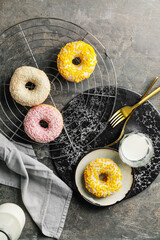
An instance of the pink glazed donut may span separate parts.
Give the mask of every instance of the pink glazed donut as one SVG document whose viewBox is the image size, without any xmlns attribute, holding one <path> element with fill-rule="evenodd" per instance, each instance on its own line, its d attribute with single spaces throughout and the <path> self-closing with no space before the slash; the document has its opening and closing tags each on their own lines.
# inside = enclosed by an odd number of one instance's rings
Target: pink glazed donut
<svg viewBox="0 0 160 240">
<path fill-rule="evenodd" d="M 25 117 L 24 122 L 24 129 L 27 135 L 33 140 L 40 143 L 47 143 L 52 141 L 57 137 L 58 137 L 61 132 L 63 128 L 63 119 L 61 114 L 57 109 L 50 105 L 42 104 L 40 105 L 39 105 L 30 109 Z M 48 125 L 46 128 L 41 126 L 40 123 L 42 120 L 46 122 Z"/>
</svg>

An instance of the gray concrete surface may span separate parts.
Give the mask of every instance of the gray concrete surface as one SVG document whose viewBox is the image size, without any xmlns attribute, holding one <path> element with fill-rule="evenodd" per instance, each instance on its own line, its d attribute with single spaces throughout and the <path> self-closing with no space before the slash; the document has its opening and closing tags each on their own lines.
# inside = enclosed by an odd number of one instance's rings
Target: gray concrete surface
<svg viewBox="0 0 160 240">
<path fill-rule="evenodd" d="M 71 0 L 0 0 L 0 32 L 12 25 L 20 21 L 35 17 L 56 17 L 71 21 L 83 27 L 97 37 L 103 44 L 106 48 L 114 63 L 116 70 L 118 81 L 118 86 L 124 87 L 142 93 L 146 90 L 153 78 L 160 75 L 160 4 L 160 0 L 117 0 L 113 1 L 109 0 L 80 0 L 82 1 Z M 73 196 L 67 217 L 63 233 L 62 234 L 60 240 L 100 240 L 121 240 L 144 240 L 148 239 L 155 240 L 160 240 L 160 175 L 149 188 L 137 196 L 113 206 L 106 208 L 96 208 L 79 200 Z M 16 189 L 0 185 L 0 204 L 6 202 L 13 202 L 18 204 L 25 210 L 27 221 L 20 240 L 41 240 L 50 239 L 43 236 L 30 217 L 23 205 L 21 198 L 20 192 Z M 160 109 L 160 94 L 150 100 L 159 111 Z M 44 157 L 43 162 L 52 168 L 49 159 Z M 155 86 L 159 86 L 158 82 Z"/>
</svg>

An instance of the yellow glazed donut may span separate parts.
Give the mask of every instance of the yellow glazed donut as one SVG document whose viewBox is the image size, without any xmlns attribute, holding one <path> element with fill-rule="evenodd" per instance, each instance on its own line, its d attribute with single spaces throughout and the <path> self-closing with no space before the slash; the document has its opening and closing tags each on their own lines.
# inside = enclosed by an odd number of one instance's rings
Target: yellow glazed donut
<svg viewBox="0 0 160 240">
<path fill-rule="evenodd" d="M 16 102 L 24 106 L 35 106 L 40 104 L 46 100 L 50 91 L 50 82 L 47 76 L 43 71 L 33 67 L 27 66 L 23 66 L 17 69 L 16 69 L 11 79 L 10 84 L 10 91 L 11 95 Z M 34 89 L 30 90 L 26 87 L 26 84 L 30 82 L 34 84 L 35 85 Z"/>
<path fill-rule="evenodd" d="M 85 186 L 89 192 L 100 198 L 101 197 L 106 197 L 114 193 L 114 192 L 119 190 L 122 186 L 122 176 L 120 168 L 117 165 L 113 160 L 106 158 L 99 158 L 101 159 L 96 159 L 94 160 L 86 167 L 84 172 Z M 102 180 L 101 176 L 103 176 Z"/>
<path fill-rule="evenodd" d="M 77 41 L 75 42 L 67 43 L 61 50 L 59 54 L 58 53 L 57 63 L 58 69 L 60 73 L 65 79 L 69 81 L 78 83 L 85 79 L 90 77 L 91 74 L 94 70 L 96 63 L 97 63 L 96 56 L 94 49 L 88 44 L 82 41 Z M 78 58 L 82 61 L 77 65 L 76 65 L 72 62 L 75 58 Z"/>
</svg>

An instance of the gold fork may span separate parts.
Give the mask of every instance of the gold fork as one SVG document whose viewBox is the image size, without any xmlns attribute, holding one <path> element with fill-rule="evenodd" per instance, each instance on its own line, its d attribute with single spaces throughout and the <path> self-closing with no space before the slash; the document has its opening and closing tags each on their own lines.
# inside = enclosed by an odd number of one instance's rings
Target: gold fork
<svg viewBox="0 0 160 240">
<path fill-rule="evenodd" d="M 121 138 L 122 138 L 124 134 L 124 130 L 126 125 L 128 121 L 134 112 L 135 110 L 135 108 L 127 118 L 124 124 L 120 134 L 118 138 L 113 142 L 103 147 L 109 147 L 114 145 L 119 142 Z M 156 82 L 158 79 L 158 77 L 156 77 L 149 87 L 148 89 L 142 97 L 141 100 L 144 99 L 150 90 Z"/>
<path fill-rule="evenodd" d="M 132 106 L 127 106 L 123 107 L 120 109 L 115 113 L 113 115 L 109 120 L 110 123 L 113 128 L 116 126 L 122 121 L 130 115 L 132 111 L 142 104 L 153 96 L 159 92 L 160 92 L 160 87 L 159 87 L 156 89 L 144 98 L 139 101 L 138 103 L 131 107 Z"/>
</svg>

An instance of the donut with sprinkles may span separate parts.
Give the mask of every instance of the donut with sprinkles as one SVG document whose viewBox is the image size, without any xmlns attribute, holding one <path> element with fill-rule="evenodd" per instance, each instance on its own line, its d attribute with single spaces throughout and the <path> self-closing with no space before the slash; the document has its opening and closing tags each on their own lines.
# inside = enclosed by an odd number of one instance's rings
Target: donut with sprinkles
<svg viewBox="0 0 160 240">
<path fill-rule="evenodd" d="M 82 41 L 77 41 L 75 42 L 67 43 L 60 51 L 58 55 L 57 62 L 57 66 L 60 73 L 65 79 L 69 81 L 78 83 L 85 79 L 89 78 L 92 73 L 94 70 L 97 63 L 96 55 L 94 50 L 93 47 L 86 43 Z M 73 60 L 78 59 L 78 64 L 75 64 Z"/>
<path fill-rule="evenodd" d="M 85 186 L 88 191 L 94 195 L 99 198 L 103 197 L 107 197 L 115 192 L 119 191 L 122 186 L 122 176 L 121 171 L 117 164 L 112 160 L 107 158 L 99 158 L 101 159 L 96 159 L 90 162 L 88 166 L 86 167 L 84 172 Z"/>
<path fill-rule="evenodd" d="M 47 143 L 52 141 L 59 136 L 63 128 L 63 119 L 61 113 L 54 107 L 50 105 L 44 104 L 42 104 L 37 106 L 30 109 L 24 119 L 24 129 L 27 135 L 33 140 L 40 143 Z M 43 120 L 45 122 L 47 126 L 45 127 L 40 125 Z"/>
</svg>

